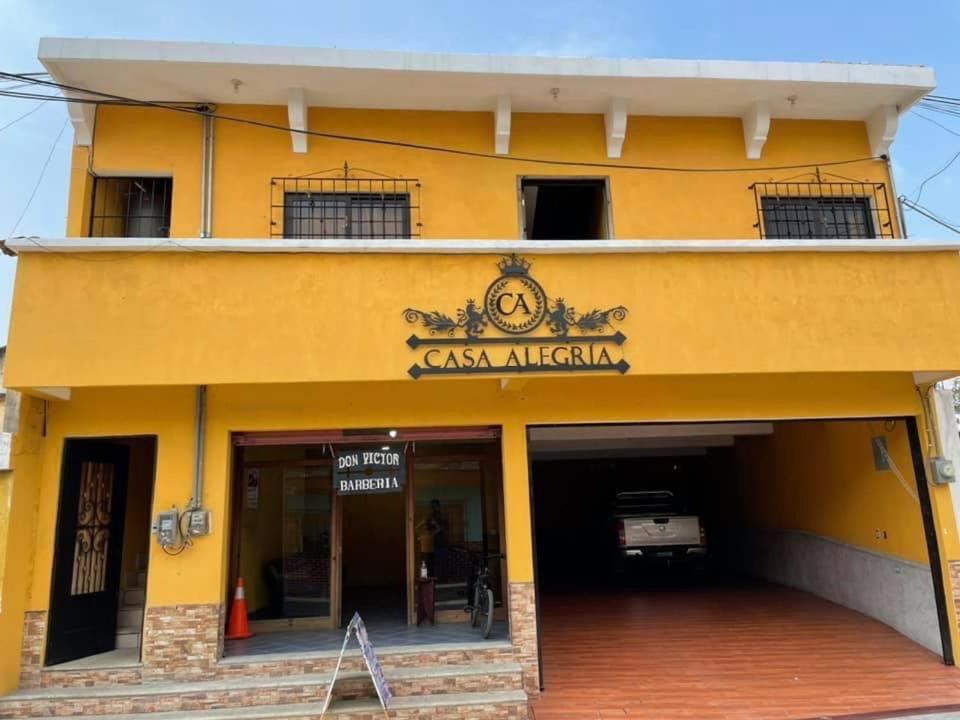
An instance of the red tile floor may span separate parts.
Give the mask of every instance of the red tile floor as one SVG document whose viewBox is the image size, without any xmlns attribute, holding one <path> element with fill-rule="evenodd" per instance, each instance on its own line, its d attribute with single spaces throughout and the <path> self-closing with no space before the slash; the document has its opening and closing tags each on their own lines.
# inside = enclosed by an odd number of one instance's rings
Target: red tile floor
<svg viewBox="0 0 960 720">
<path fill-rule="evenodd" d="M 939 657 L 877 621 L 806 593 L 766 584 L 738 587 L 690 587 L 637 590 L 602 590 L 592 594 L 543 594 L 540 601 L 545 692 L 531 707 L 534 720 L 606 720 L 610 718 L 790 720 L 860 715 L 908 708 L 960 706 L 960 669 L 944 666 Z"/>
</svg>

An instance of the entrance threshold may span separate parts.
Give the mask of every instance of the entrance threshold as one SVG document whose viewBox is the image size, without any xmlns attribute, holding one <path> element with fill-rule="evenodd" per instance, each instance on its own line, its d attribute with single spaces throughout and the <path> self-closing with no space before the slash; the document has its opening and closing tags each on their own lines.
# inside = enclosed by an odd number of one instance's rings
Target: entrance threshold
<svg viewBox="0 0 960 720">
<path fill-rule="evenodd" d="M 489 638 L 484 640 L 479 629 L 472 627 L 468 622 L 442 623 L 435 625 L 409 625 L 402 621 L 377 620 L 367 626 L 369 637 L 378 653 L 390 650 L 425 650 L 440 646 L 468 646 L 472 649 L 489 647 L 509 641 L 508 623 L 502 621 L 495 622 Z M 224 659 L 237 661 L 266 656 L 299 656 L 316 653 L 338 653 L 343 643 L 345 628 L 260 633 L 244 640 L 225 640 Z"/>
<path fill-rule="evenodd" d="M 86 670 L 93 671 L 137 667 L 141 666 L 138 648 L 119 648 L 113 650 L 62 663 L 44 668 L 44 672 Z"/>
</svg>

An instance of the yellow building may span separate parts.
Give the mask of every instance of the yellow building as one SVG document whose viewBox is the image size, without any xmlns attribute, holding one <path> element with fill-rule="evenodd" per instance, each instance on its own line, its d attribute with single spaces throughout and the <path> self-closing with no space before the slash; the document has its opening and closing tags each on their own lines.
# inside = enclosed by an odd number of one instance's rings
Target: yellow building
<svg viewBox="0 0 960 720">
<path fill-rule="evenodd" d="M 0 714 L 179 712 L 202 718 L 246 706 L 247 717 L 319 716 L 327 698 L 342 717 L 371 710 L 359 658 L 351 649 L 334 686 L 333 671 L 350 618 L 359 610 L 393 693 L 390 717 L 525 717 L 532 702 L 539 718 L 642 706 L 653 716 L 731 717 L 747 701 L 760 717 L 803 717 L 960 703 L 953 669 L 960 562 L 949 458 L 936 420 L 934 382 L 960 373 L 959 244 L 905 238 L 888 157 L 900 116 L 934 87 L 933 72 L 922 67 L 748 62 L 568 59 L 409 54 L 209 44 L 44 39 L 39 57 L 66 97 L 75 132 L 66 237 L 14 240 L 19 256 L 5 384 L 23 394 L 0 522 L 0 690 Z M 469 624 L 475 569 L 486 556 L 492 607 Z M 252 638 L 229 619 L 241 577 Z M 632 516 L 645 516 L 645 540 L 631 539 Z"/>
</svg>

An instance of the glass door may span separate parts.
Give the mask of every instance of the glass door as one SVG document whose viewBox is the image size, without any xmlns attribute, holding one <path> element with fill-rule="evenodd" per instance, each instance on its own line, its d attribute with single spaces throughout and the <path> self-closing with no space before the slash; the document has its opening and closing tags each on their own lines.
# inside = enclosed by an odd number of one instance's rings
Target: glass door
<svg viewBox="0 0 960 720">
<path fill-rule="evenodd" d="M 290 618 L 312 617 L 331 617 L 331 565 L 332 487 L 329 467 L 284 468 L 282 480 L 283 486 L 281 580 L 281 604 L 283 617 Z"/>
</svg>

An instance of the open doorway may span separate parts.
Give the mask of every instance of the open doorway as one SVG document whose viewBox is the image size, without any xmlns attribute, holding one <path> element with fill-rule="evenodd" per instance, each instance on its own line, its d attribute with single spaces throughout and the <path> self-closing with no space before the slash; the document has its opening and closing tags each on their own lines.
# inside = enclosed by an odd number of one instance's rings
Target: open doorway
<svg viewBox="0 0 960 720">
<path fill-rule="evenodd" d="M 506 570 L 499 429 L 489 427 L 235 433 L 232 439 L 235 447 L 228 593 L 243 577 L 252 638 L 226 640 L 225 656 L 337 649 L 343 642 L 341 627 L 358 611 L 375 641 L 384 646 L 468 642 L 483 638 L 465 610 L 481 562 L 487 563 L 487 581 L 494 596 L 493 623 L 488 640 L 508 638 L 504 581 Z M 385 463 L 387 456 L 396 456 L 396 464 Z"/>
<path fill-rule="evenodd" d="M 537 240 L 567 240 L 606 239 L 612 236 L 609 210 L 607 181 L 603 178 L 543 178 L 525 177 L 520 179 L 521 211 L 524 239 Z"/>
<path fill-rule="evenodd" d="M 595 714 L 632 714 L 637 707 L 658 718 L 687 717 L 691 707 L 703 718 L 735 717 L 748 705 L 758 717 L 788 719 L 894 711 L 958 701 L 949 636 L 939 563 L 929 545 L 929 507 L 917 430 L 911 418 L 532 427 L 529 431 L 543 692 L 536 706 L 537 719 L 566 718 L 573 705 Z"/>
<path fill-rule="evenodd" d="M 45 661 L 45 665 L 54 665 L 110 653 L 114 660 L 139 661 L 145 600 L 151 512 L 156 458 L 156 438 L 151 437 L 95 439 L 68 439 L 64 447 Z"/>
<path fill-rule="evenodd" d="M 406 602 L 405 493 L 380 493 L 376 494 L 344 496 L 340 498 L 342 506 L 342 609 L 341 622 L 344 626 L 357 611 L 367 624 L 379 621 L 401 623 L 407 620 Z"/>
</svg>

